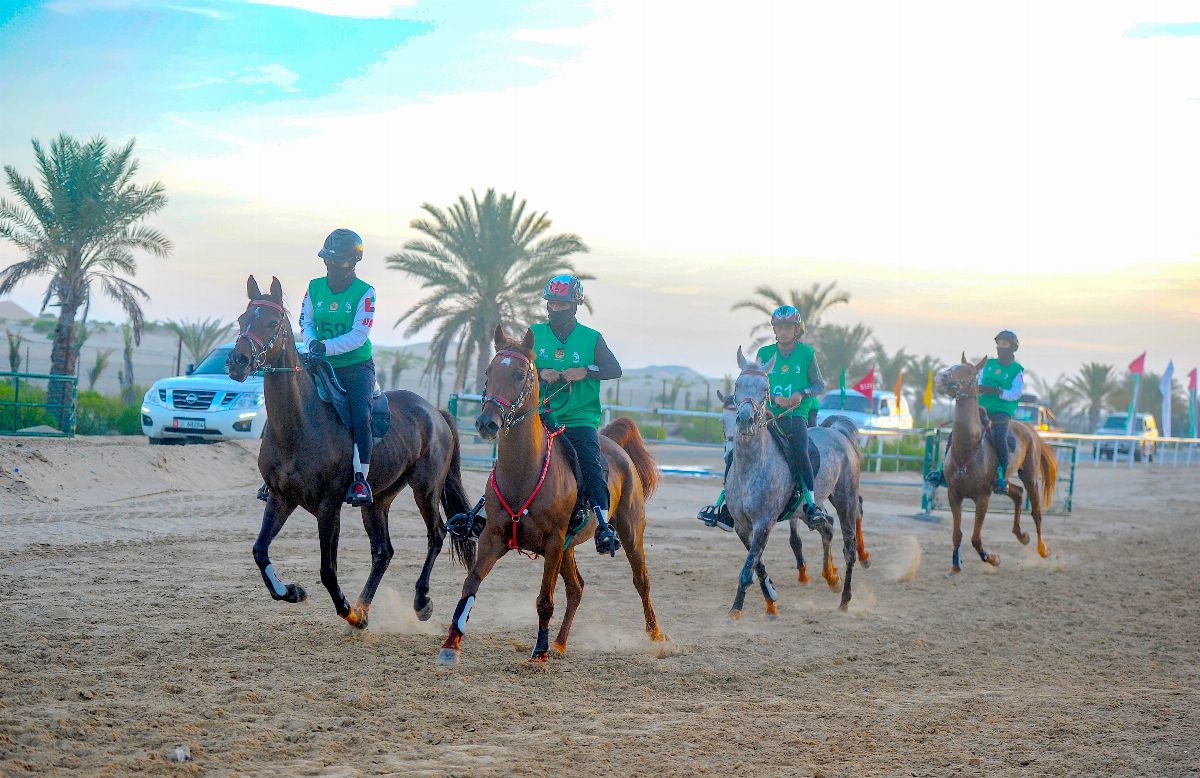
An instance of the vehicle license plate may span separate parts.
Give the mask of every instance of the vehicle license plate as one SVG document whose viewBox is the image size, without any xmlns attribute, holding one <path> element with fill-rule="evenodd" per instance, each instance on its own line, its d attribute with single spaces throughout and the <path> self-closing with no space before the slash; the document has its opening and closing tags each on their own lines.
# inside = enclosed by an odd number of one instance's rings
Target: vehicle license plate
<svg viewBox="0 0 1200 778">
<path fill-rule="evenodd" d="M 177 429 L 206 429 L 205 419 L 174 418 L 173 423 L 173 427 Z"/>
</svg>

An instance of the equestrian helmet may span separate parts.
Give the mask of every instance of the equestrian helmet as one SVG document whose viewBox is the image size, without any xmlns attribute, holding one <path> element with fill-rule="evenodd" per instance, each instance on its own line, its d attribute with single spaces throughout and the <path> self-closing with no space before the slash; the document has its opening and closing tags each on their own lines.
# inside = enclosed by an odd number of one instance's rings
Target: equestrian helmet
<svg viewBox="0 0 1200 778">
<path fill-rule="evenodd" d="M 771 317 L 771 323 L 773 326 L 777 324 L 792 324 L 798 327 L 801 333 L 805 332 L 806 328 L 805 324 L 798 310 L 794 306 L 788 305 L 784 305 L 775 309 Z"/>
<path fill-rule="evenodd" d="M 999 340 L 1003 338 L 1010 340 L 1013 345 L 1013 350 L 1016 351 L 1019 347 L 1019 341 L 1017 336 L 1012 330 L 1002 330 L 995 336 L 994 340 Z"/>
<path fill-rule="evenodd" d="M 323 247 L 318 253 L 319 257 L 330 261 L 342 263 L 347 262 L 357 263 L 363 256 L 363 245 L 361 237 L 355 232 L 349 229 L 339 228 L 330 233 L 325 240 Z"/>
<path fill-rule="evenodd" d="M 555 276 L 548 281 L 543 294 L 543 299 L 547 301 L 555 301 L 579 305 L 584 301 L 583 284 L 574 276 L 567 274 L 561 274 Z"/>
</svg>

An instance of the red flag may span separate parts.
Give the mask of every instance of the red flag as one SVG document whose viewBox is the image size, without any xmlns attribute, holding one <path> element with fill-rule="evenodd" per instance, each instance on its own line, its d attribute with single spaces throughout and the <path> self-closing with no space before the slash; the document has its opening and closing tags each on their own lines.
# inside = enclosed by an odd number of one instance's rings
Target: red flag
<svg viewBox="0 0 1200 778">
<path fill-rule="evenodd" d="M 1191 392 L 1195 392 L 1197 389 L 1197 368 L 1193 368 L 1188 374 L 1189 379 L 1188 390 Z"/>
<path fill-rule="evenodd" d="M 1129 364 L 1129 372 L 1133 374 L 1143 374 L 1145 365 L 1146 352 L 1144 352 L 1131 363 Z"/>
<path fill-rule="evenodd" d="M 852 387 L 854 389 L 873 401 L 873 396 L 875 380 L 875 371 L 873 366 L 870 371 Z"/>
</svg>

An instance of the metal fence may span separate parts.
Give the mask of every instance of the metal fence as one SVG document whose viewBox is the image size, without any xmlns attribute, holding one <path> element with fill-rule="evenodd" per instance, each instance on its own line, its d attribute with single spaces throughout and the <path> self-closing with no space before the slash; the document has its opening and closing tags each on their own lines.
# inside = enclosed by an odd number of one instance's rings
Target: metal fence
<svg viewBox="0 0 1200 778">
<path fill-rule="evenodd" d="M 76 411 L 77 377 L 68 375 L 0 372 L 0 435 L 58 437 L 72 437 L 75 431 Z M 58 403 L 50 401 L 51 389 L 55 384 L 65 385 L 63 401 Z M 46 389 L 34 384 L 45 381 Z"/>
</svg>

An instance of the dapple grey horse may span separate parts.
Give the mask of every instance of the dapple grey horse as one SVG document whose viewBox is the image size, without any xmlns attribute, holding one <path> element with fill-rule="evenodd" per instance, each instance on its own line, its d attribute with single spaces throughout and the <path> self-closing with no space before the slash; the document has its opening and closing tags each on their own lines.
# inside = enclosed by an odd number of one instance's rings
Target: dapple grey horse
<svg viewBox="0 0 1200 778">
<path fill-rule="evenodd" d="M 774 621 L 778 613 L 778 595 L 762 560 L 769 533 L 794 493 L 794 483 L 788 462 L 766 428 L 771 419 L 768 409 L 769 375 L 775 360 L 762 364 L 745 358 L 740 347 L 736 355 L 741 372 L 734 386 L 734 410 L 725 412 L 727 437 L 733 437 L 733 459 L 726 482 L 726 503 L 734 519 L 734 528 L 748 551 L 729 618 L 735 620 L 741 617 L 746 592 L 756 573 L 765 599 L 768 618 Z M 857 553 L 865 567 L 870 563 L 860 538 L 862 505 L 859 493 L 861 454 L 857 442 L 857 428 L 847 417 L 833 416 L 809 432 L 810 441 L 820 455 L 819 470 L 815 473 L 814 494 L 818 501 L 830 500 L 838 515 L 841 527 L 846 568 L 840 608 L 845 611 L 851 598 L 851 576 Z M 826 525 L 819 525 L 823 546 L 822 574 L 832 590 L 837 591 L 840 582 L 831 555 L 832 530 Z M 808 580 L 795 514 L 790 520 L 790 537 L 802 584 Z"/>
</svg>

